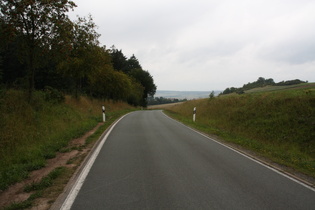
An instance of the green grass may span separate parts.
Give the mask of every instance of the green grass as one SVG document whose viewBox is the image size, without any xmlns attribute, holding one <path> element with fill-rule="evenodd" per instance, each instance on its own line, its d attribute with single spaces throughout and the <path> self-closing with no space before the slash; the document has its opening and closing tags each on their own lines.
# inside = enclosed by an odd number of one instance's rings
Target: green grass
<svg viewBox="0 0 315 210">
<path fill-rule="evenodd" d="M 167 113 L 183 122 L 200 130 L 206 133 L 217 135 L 228 141 L 235 143 L 252 150 L 274 161 L 287 166 L 292 167 L 304 173 L 315 177 L 315 92 L 310 87 L 292 88 L 287 90 L 258 92 L 253 92 L 250 94 L 223 96 L 212 99 L 193 100 L 186 103 L 167 108 Z M 195 123 L 192 122 L 192 113 L 193 107 L 197 107 L 197 119 Z"/>
<path fill-rule="evenodd" d="M 64 172 L 65 168 L 61 167 L 59 167 L 55 169 L 46 176 L 42 178 L 40 182 L 36 183 L 33 183 L 25 186 L 24 188 L 24 192 L 28 192 L 41 190 L 45 189 L 49 187 L 53 184 L 53 180 L 55 180 L 60 174 Z"/>
<path fill-rule="evenodd" d="M 70 140 L 79 137 L 102 121 L 102 115 L 101 106 L 105 104 L 109 122 L 119 116 L 120 112 L 127 112 L 135 108 L 121 102 L 103 101 L 82 97 L 78 100 L 67 96 L 65 103 L 53 103 L 45 100 L 45 95 L 41 92 L 34 93 L 34 100 L 30 103 L 28 103 L 24 93 L 17 90 L 8 90 L 6 91 L 1 91 L 0 100 L 0 191 L 4 190 L 13 184 L 27 178 L 31 171 L 44 167 L 47 159 L 54 158 L 57 152 L 65 152 L 65 148 Z"/>
</svg>

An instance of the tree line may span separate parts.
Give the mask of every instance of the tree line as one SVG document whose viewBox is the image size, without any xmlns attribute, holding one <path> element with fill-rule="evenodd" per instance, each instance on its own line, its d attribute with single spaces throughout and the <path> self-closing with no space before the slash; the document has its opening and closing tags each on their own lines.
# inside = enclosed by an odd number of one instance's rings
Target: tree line
<svg viewBox="0 0 315 210">
<path fill-rule="evenodd" d="M 236 93 L 241 94 L 245 93 L 246 90 L 250 90 L 250 89 L 268 86 L 279 86 L 294 85 L 303 83 L 307 83 L 307 81 L 302 81 L 298 79 L 285 81 L 282 81 L 276 84 L 272 78 L 266 79 L 262 77 L 259 77 L 256 81 L 246 84 L 242 85 L 244 86 L 240 88 L 230 87 L 225 89 L 221 94 L 225 94 Z"/>
<path fill-rule="evenodd" d="M 0 82 L 4 88 L 16 88 L 26 90 L 30 102 L 32 99 L 34 90 L 52 89 L 78 97 L 83 94 L 98 98 L 105 99 L 121 100 L 137 106 L 146 106 L 148 96 L 153 96 L 157 90 L 152 75 L 147 71 L 143 69 L 135 55 L 128 58 L 123 54 L 122 50 L 118 50 L 114 46 L 109 49 L 105 46 L 101 46 L 99 40 L 100 34 L 96 31 L 97 27 L 94 22 L 92 16 L 80 17 L 73 21 L 68 17 L 67 13 L 76 7 L 75 2 L 68 0 L 1 0 L 0 11 Z"/>
</svg>

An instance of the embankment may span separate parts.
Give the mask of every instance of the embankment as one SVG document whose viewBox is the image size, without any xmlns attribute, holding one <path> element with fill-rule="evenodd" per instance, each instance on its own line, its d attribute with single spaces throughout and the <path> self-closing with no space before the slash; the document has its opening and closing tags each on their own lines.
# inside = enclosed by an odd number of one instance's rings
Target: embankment
<svg viewBox="0 0 315 210">
<path fill-rule="evenodd" d="M 216 135 L 228 141 L 253 151 L 278 163 L 295 169 L 305 174 L 315 177 L 315 90 L 306 88 L 267 92 L 263 92 L 239 95 L 230 95 L 217 97 L 210 99 L 193 100 L 185 103 L 165 108 L 168 113 L 175 118 L 206 133 Z M 196 123 L 192 122 L 193 107 L 197 107 L 197 112 Z"/>
</svg>

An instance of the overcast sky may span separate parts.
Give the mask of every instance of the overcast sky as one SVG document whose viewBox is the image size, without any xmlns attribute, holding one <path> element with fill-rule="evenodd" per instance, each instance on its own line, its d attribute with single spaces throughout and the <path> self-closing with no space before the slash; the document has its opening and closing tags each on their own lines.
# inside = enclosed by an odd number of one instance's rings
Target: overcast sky
<svg viewBox="0 0 315 210">
<path fill-rule="evenodd" d="M 315 83 L 315 0 L 309 0 L 74 0 L 78 7 L 70 15 L 88 16 L 90 13 L 98 27 L 97 31 L 101 34 L 100 41 L 109 48 L 114 45 L 128 57 L 135 54 L 143 68 L 149 71 L 153 77 L 158 90 L 195 90 L 200 91 L 223 90 L 228 87 L 240 87 L 246 83 L 256 81 L 259 77 L 272 78 L 277 82 L 284 80 L 300 79 Z"/>
</svg>

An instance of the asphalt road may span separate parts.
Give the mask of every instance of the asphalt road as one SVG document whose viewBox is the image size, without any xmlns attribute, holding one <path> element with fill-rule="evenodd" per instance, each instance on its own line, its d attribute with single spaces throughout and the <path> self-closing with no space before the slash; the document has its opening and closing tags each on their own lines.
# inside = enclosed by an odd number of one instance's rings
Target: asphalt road
<svg viewBox="0 0 315 210">
<path fill-rule="evenodd" d="M 71 209 L 75 210 L 98 209 L 220 209 L 249 209 L 253 210 L 264 209 L 315 209 L 315 191 L 300 184 L 246 157 L 199 134 L 166 116 L 160 111 L 138 111 L 125 116 L 111 131 L 75 199 Z"/>
</svg>

